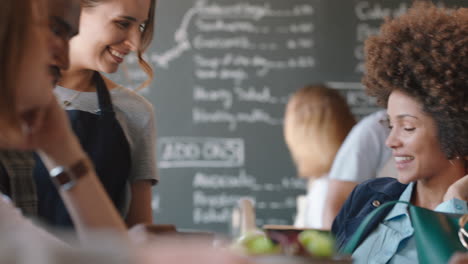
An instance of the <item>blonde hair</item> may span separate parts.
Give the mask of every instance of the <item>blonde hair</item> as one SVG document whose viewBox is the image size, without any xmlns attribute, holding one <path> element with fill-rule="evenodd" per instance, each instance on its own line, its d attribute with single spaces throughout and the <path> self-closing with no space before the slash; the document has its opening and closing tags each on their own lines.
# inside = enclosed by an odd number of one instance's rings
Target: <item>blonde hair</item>
<svg viewBox="0 0 468 264">
<path fill-rule="evenodd" d="M 136 90 L 142 89 L 146 87 L 150 84 L 154 77 L 153 69 L 149 63 L 143 58 L 143 54 L 149 47 L 153 39 L 154 31 L 155 12 L 156 4 L 157 0 L 150 0 L 150 7 L 147 22 L 143 31 L 141 35 L 141 44 L 137 52 L 137 56 L 139 65 L 141 69 L 145 72 L 148 77 L 148 79 L 141 84 Z M 105 1 L 110 1 L 108 0 L 81 0 L 81 6 L 84 8 L 91 8 L 96 6 Z"/>
<path fill-rule="evenodd" d="M 356 122 L 348 106 L 346 101 L 337 91 L 322 85 L 313 85 L 302 88 L 293 94 L 288 103 L 286 109 L 284 131 L 286 142 L 296 165 L 298 170 L 299 176 L 309 178 L 317 178 L 323 175 L 329 171 L 338 150 L 348 133 Z"/>
<path fill-rule="evenodd" d="M 5 0 L 1 2 L 0 15 L 0 59 L 1 57 L 0 67 L 0 128 L 3 135 L 14 136 L 19 134 L 21 130 L 20 125 L 20 121 L 16 109 L 16 93 L 15 91 L 17 79 L 25 76 L 18 76 L 19 69 L 21 62 L 25 59 L 24 52 L 29 43 L 34 43 L 30 35 L 32 27 L 38 23 L 45 23 L 45 18 L 44 11 L 46 11 L 43 0 Z"/>
</svg>

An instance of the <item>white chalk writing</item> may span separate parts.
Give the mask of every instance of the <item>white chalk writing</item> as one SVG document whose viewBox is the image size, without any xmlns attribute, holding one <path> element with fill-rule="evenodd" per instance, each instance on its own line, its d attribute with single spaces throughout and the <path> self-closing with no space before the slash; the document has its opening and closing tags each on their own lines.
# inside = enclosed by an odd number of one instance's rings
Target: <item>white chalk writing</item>
<svg viewBox="0 0 468 264">
<path fill-rule="evenodd" d="M 221 19 L 211 20 L 205 20 L 200 18 L 196 20 L 196 25 L 200 32 L 218 32 L 241 33 L 253 33 L 257 34 L 261 33 L 266 34 L 270 32 L 270 29 L 267 27 L 260 27 L 253 23 L 254 22 L 242 21 L 227 22 Z"/>
<path fill-rule="evenodd" d="M 233 100 L 233 97 L 232 92 L 226 89 L 221 89 L 209 90 L 203 87 L 197 86 L 195 88 L 194 86 L 193 99 L 196 101 L 214 101 L 212 102 L 220 101 L 225 109 L 227 109 L 231 108 Z"/>
<path fill-rule="evenodd" d="M 207 194 L 201 191 L 194 191 L 193 196 L 193 203 L 195 207 L 202 207 L 219 208 L 232 207 L 238 203 L 239 199 L 245 197 L 242 195 L 236 195 L 223 193 L 219 194 Z"/>
<path fill-rule="evenodd" d="M 214 32 L 222 32 L 236 34 L 242 33 L 255 34 L 268 34 L 272 31 L 269 26 L 259 26 L 256 21 L 269 17 L 307 17 L 314 14 L 314 9 L 312 5 L 306 4 L 301 4 L 295 5 L 285 10 L 277 10 L 273 8 L 267 3 L 261 4 L 239 3 L 235 3 L 231 5 L 222 5 L 215 3 L 209 3 L 205 0 L 197 0 L 192 8 L 189 9 L 184 15 L 181 24 L 174 34 L 175 46 L 162 53 L 153 53 L 150 60 L 155 63 L 160 67 L 167 68 L 170 62 L 180 57 L 184 53 L 192 48 L 199 49 L 230 49 L 235 48 L 248 50 L 257 48 L 261 50 L 268 50 L 273 51 L 279 49 L 276 43 L 252 43 L 247 36 L 239 36 L 223 38 L 205 38 L 200 35 L 190 38 L 188 30 L 191 21 L 195 19 L 195 24 L 198 31 L 207 33 Z M 294 23 L 290 25 L 276 30 L 286 33 L 310 33 L 314 31 L 314 25 L 311 23 Z M 309 40 L 306 42 L 300 41 L 298 46 L 309 47 L 314 43 Z M 226 21 L 226 19 L 251 19 L 254 21 Z"/>
<path fill-rule="evenodd" d="M 258 89 L 254 87 L 244 88 L 238 87 L 234 87 L 234 91 L 238 97 L 239 102 L 240 101 L 247 101 L 252 102 L 267 103 L 274 104 L 278 103 L 279 100 L 275 97 L 271 95 L 271 89 L 268 87 L 263 87 L 262 89 Z"/>
<path fill-rule="evenodd" d="M 383 20 L 388 17 L 395 17 L 399 16 L 407 11 L 408 7 L 407 3 L 401 3 L 395 8 L 384 7 L 379 3 L 373 3 L 366 1 L 358 2 L 355 7 L 355 11 L 357 18 L 363 21 L 372 20 Z"/>
<path fill-rule="evenodd" d="M 314 14 L 314 8 L 310 5 L 305 4 L 301 5 L 296 5 L 288 10 L 275 10 L 271 7 L 269 3 L 259 4 L 253 4 L 241 2 L 230 5 L 211 4 L 200 10 L 200 15 L 205 18 L 210 18 L 214 19 L 219 18 L 227 18 L 248 19 L 259 20 L 268 17 L 285 17 L 306 16 Z M 205 3 L 205 1 L 201 0 L 200 3 Z"/>
<path fill-rule="evenodd" d="M 222 110 L 209 111 L 201 108 L 192 108 L 192 119 L 194 124 L 223 123 L 228 125 L 229 130 L 235 130 L 239 123 L 256 124 L 258 123 L 272 125 L 281 125 L 283 121 L 282 118 L 277 118 L 273 117 L 267 112 L 261 109 L 254 108 L 249 112 L 238 112 L 234 113 Z"/>
<path fill-rule="evenodd" d="M 250 41 L 248 37 L 244 36 L 240 36 L 227 38 L 221 38 L 217 37 L 213 38 L 205 38 L 199 35 L 194 38 L 193 45 L 195 49 L 211 49 L 209 50 L 218 49 L 246 49 L 248 50 L 255 49 L 256 45 Z"/>
<path fill-rule="evenodd" d="M 256 178 L 251 175 L 248 175 L 245 170 L 240 170 L 238 175 L 228 175 L 208 174 L 197 172 L 194 177 L 192 186 L 195 188 L 216 189 L 225 188 L 223 189 L 240 188 L 245 188 L 249 189 L 256 185 Z"/>
<path fill-rule="evenodd" d="M 242 139 L 230 138 L 190 138 L 159 138 L 158 143 L 159 162 L 158 164 L 159 168 L 197 167 L 238 167 L 243 165 L 244 161 L 244 143 Z"/>
<path fill-rule="evenodd" d="M 228 223 L 231 218 L 232 209 L 230 208 L 223 208 L 219 209 L 211 208 L 194 208 L 193 211 L 193 222 L 196 224 L 205 224 Z"/>
</svg>

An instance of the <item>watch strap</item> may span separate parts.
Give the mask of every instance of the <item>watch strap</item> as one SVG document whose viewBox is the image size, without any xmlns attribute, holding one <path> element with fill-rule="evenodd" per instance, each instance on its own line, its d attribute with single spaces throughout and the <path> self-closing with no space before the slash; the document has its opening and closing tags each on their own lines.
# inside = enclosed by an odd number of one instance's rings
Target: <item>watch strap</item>
<svg viewBox="0 0 468 264">
<path fill-rule="evenodd" d="M 89 171 L 91 167 L 90 162 L 88 158 L 84 158 L 79 160 L 70 166 L 69 167 L 65 166 L 58 166 L 50 170 L 51 179 L 58 189 L 59 188 L 66 190 L 70 189 L 75 185 L 77 180 L 86 175 Z"/>
</svg>

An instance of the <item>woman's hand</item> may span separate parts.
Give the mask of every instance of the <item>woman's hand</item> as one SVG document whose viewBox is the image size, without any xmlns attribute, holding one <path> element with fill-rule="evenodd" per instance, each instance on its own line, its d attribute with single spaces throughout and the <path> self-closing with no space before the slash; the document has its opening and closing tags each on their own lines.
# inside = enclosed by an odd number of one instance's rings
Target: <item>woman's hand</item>
<svg viewBox="0 0 468 264">
<path fill-rule="evenodd" d="M 43 112 L 44 117 L 40 126 L 30 132 L 30 141 L 32 146 L 43 154 L 47 156 L 48 161 L 55 163 L 52 165 L 70 165 L 85 156 L 85 155 L 77 138 L 71 128 L 70 123 L 65 111 L 64 111 L 55 98 L 43 109 Z"/>
<path fill-rule="evenodd" d="M 444 196 L 444 202 L 456 198 L 461 200 L 468 201 L 468 175 L 465 175 L 465 176 L 461 178 L 451 185 Z"/>
</svg>

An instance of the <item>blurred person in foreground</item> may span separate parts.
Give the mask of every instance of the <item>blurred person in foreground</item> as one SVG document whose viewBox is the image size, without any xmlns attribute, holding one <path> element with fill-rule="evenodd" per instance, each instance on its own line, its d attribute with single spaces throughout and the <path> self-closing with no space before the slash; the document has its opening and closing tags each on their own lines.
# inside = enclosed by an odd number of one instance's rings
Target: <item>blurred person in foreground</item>
<svg viewBox="0 0 468 264">
<path fill-rule="evenodd" d="M 47 45 L 51 56 L 48 62 L 48 69 L 47 71 L 50 76 L 50 90 L 54 87 L 60 77 L 60 70 L 66 70 L 69 66 L 69 40 L 78 33 L 78 29 L 80 16 L 80 4 L 79 0 L 47 0 L 45 10 L 47 14 L 48 21 L 46 25 L 50 32 L 45 32 Z M 20 209 L 24 215 L 34 218 L 38 216 L 38 198 L 36 185 L 32 175 L 35 164 L 33 156 L 33 151 L 28 150 L 0 149 L 0 190 L 12 200 L 16 207 Z"/>
<path fill-rule="evenodd" d="M 93 168 L 72 131 L 65 113 L 54 98 L 51 87 L 52 79 L 48 71 L 51 61 L 48 38 L 49 30 L 46 3 L 41 0 L 5 0 L 0 11 L 0 41 L 1 65 L 9 65 L 0 69 L 0 149 L 29 150 L 37 150 L 44 161 L 71 215 L 84 246 L 80 248 L 69 247 L 25 218 L 9 201 L 8 197 L 0 192 L 0 228 L 2 235 L 0 242 L 0 263 L 70 263 L 73 259 L 78 263 L 117 263 L 115 256 L 121 256 L 122 263 L 244 263 L 245 260 L 202 243 L 161 239 L 161 244 L 158 243 L 134 248 L 127 242 L 124 224 L 98 180 Z M 112 232 L 110 241 L 118 241 L 115 247 L 109 248 L 110 243 L 99 243 L 100 238 L 96 238 L 97 230 L 107 230 Z M 102 261 L 95 262 L 100 255 Z"/>
<path fill-rule="evenodd" d="M 0 105 L 0 149 L 37 150 L 45 161 L 51 173 L 51 180 L 55 182 L 61 195 L 72 214 L 81 236 L 85 236 L 89 229 L 98 228 L 109 228 L 120 232 L 124 231 L 124 225 L 96 177 L 93 167 L 70 128 L 64 112 L 57 103 L 53 96 L 51 86 L 52 80 L 47 72 L 51 60 L 48 45 L 48 23 L 46 3 L 42 1 L 19 0 L 19 1 L 8 0 L 2 3 L 0 30 L 2 65 L 9 65 L 0 69 L 1 90 Z M 29 228 L 31 224 L 18 213 L 6 201 L 1 200 L 1 224 L 9 225 L 19 228 L 24 225 Z"/>
</svg>

